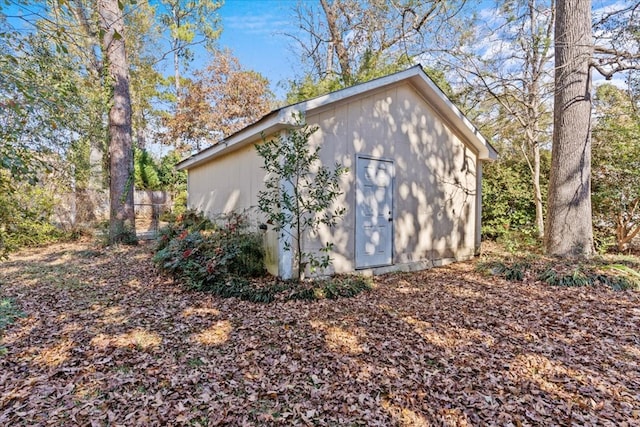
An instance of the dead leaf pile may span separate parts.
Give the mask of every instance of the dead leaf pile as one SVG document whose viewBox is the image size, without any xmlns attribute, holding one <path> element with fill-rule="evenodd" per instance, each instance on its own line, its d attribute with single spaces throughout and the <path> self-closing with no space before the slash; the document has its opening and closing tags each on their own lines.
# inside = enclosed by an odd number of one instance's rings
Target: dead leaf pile
<svg viewBox="0 0 640 427">
<path fill-rule="evenodd" d="M 2 341 L 7 351 L 0 359 L 0 425 L 374 425 L 630 425 L 640 425 L 640 293 L 614 292 L 604 288 L 554 288 L 534 283 L 518 284 L 476 274 L 468 263 L 416 273 L 392 274 L 376 278 L 377 289 L 354 298 L 320 302 L 294 301 L 262 305 L 186 291 L 154 271 L 148 247 L 96 249 L 86 244 L 69 244 L 22 252 L 0 266 L 0 297 L 11 298 L 26 315 L 6 330 Z"/>
</svg>

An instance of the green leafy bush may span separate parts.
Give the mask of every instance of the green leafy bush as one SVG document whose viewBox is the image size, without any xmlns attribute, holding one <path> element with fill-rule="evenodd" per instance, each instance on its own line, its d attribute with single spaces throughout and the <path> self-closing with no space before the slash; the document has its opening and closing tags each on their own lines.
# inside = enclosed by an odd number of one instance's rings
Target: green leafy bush
<svg viewBox="0 0 640 427">
<path fill-rule="evenodd" d="M 54 196 L 50 190 L 27 184 L 20 184 L 16 188 L 14 193 L 0 193 L 0 244 L 0 258 L 5 257 L 11 252 L 23 247 L 41 246 L 59 241 L 70 240 L 77 236 L 76 230 L 70 230 L 66 231 L 58 227 L 51 222 L 55 204 Z"/>
<path fill-rule="evenodd" d="M 479 263 L 477 267 L 479 271 L 503 277 L 508 280 L 513 281 L 520 281 L 524 279 L 525 273 L 530 267 L 530 262 L 517 260 L 519 261 L 491 261 Z"/>
<path fill-rule="evenodd" d="M 374 287 L 372 278 L 358 275 L 340 275 L 326 279 L 316 280 L 305 282 L 291 282 L 288 288 L 288 299 L 303 299 L 307 300 L 330 299 L 337 299 L 343 297 L 352 297 L 364 291 L 370 290 Z"/>
<path fill-rule="evenodd" d="M 249 231 L 246 216 L 239 214 L 230 214 L 221 226 L 217 226 L 198 212 L 188 211 L 177 221 L 161 231 L 154 260 L 161 269 L 183 280 L 188 287 L 192 289 L 211 291 L 218 293 L 222 292 L 220 286 L 237 277 L 248 278 L 262 276 L 265 271 L 263 261 L 264 255 L 262 236 L 258 233 Z"/>
<path fill-rule="evenodd" d="M 170 221 L 168 225 L 159 230 L 157 243 L 156 244 L 156 252 L 161 250 L 171 243 L 172 240 L 186 231 L 187 234 L 198 231 L 211 230 L 215 228 L 215 226 L 212 221 L 197 211 L 193 210 L 186 210 L 183 214 L 179 214 L 174 218 L 169 217 L 165 218 Z"/>
<path fill-rule="evenodd" d="M 505 156 L 495 163 L 487 164 L 483 170 L 482 195 L 483 199 L 482 220 L 482 234 L 484 239 L 497 240 L 501 238 L 507 243 L 517 244 L 521 236 L 536 236 L 535 217 L 535 205 L 531 196 L 531 174 L 526 163 L 516 156 Z"/>
<path fill-rule="evenodd" d="M 232 214 L 226 217 L 221 225 L 216 225 L 201 214 L 190 210 L 161 231 L 154 259 L 159 268 L 180 280 L 190 289 L 209 292 L 222 297 L 233 297 L 254 302 L 267 303 L 277 300 L 306 299 L 306 300 L 331 299 L 354 296 L 373 287 L 371 278 L 354 275 L 337 276 L 327 279 L 303 281 L 285 281 L 265 275 L 262 234 L 249 231 L 246 217 L 241 214 Z"/>
</svg>

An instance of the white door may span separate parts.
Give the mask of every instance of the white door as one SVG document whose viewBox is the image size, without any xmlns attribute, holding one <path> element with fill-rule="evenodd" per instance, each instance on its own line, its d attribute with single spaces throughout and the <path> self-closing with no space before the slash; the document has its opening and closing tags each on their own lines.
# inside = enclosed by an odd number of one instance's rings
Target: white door
<svg viewBox="0 0 640 427">
<path fill-rule="evenodd" d="M 356 217 L 355 244 L 356 268 L 390 265 L 392 261 L 393 227 L 393 162 L 362 157 L 358 157 L 356 164 Z"/>
</svg>

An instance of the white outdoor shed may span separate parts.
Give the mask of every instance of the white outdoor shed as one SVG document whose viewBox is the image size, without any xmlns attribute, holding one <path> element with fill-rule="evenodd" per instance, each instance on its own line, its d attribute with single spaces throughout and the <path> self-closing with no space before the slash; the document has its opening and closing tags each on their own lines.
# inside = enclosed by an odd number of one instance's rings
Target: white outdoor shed
<svg viewBox="0 0 640 427">
<path fill-rule="evenodd" d="M 273 111 L 254 123 L 214 145 L 178 163 L 178 169 L 188 171 L 188 206 L 212 217 L 233 211 L 249 210 L 256 207 L 265 176 L 261 160 L 254 146 L 291 128 L 300 113 L 308 125 L 317 125 L 320 129 L 311 136 L 310 144 L 320 146 L 321 162 L 331 168 L 337 161 L 350 169 L 341 182 L 343 193 L 337 203 L 346 208 L 346 213 L 336 227 L 323 229 L 316 235 L 304 235 L 301 244 L 305 251 L 317 250 L 327 242 L 333 242 L 332 266 L 321 274 L 344 273 L 358 271 L 376 274 L 396 270 L 417 270 L 473 257 L 480 245 L 482 195 L 481 194 L 482 162 L 497 158 L 496 151 L 474 126 L 424 72 L 420 65 L 407 70 Z M 267 249 L 267 266 L 270 272 L 285 278 L 293 277 L 292 254 L 284 249 L 285 239 L 269 229 L 265 234 Z M 254 208 L 256 224 L 261 222 L 260 214 Z"/>
</svg>

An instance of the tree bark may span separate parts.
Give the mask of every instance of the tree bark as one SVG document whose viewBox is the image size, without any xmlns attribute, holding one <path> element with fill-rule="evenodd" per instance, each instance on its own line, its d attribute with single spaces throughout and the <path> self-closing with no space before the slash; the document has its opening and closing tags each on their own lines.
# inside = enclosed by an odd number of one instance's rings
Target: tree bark
<svg viewBox="0 0 640 427">
<path fill-rule="evenodd" d="M 328 4 L 326 0 L 320 0 L 321 5 L 326 17 L 328 27 L 331 38 L 330 46 L 332 46 L 335 51 L 340 67 L 340 74 L 345 85 L 348 86 L 352 84 L 352 76 L 349 61 L 349 55 L 343 41 L 341 33 L 338 27 L 338 19 L 335 11 L 336 3 Z M 331 69 L 326 71 L 330 73 Z"/>
<path fill-rule="evenodd" d="M 592 224 L 591 193 L 591 92 L 590 63 L 593 50 L 590 0 L 558 0 L 555 30 L 555 61 L 554 128 L 553 135 L 552 158 L 548 202 L 548 212 L 545 245 L 548 254 L 564 257 L 577 256 L 590 256 L 594 253 Z"/>
<path fill-rule="evenodd" d="M 109 114 L 110 202 L 110 216 L 109 239 L 110 243 L 135 242 L 135 219 L 133 193 L 134 179 L 134 172 L 132 142 L 132 114 L 127 60 L 125 50 L 123 14 L 116 0 L 98 0 L 98 10 L 101 29 L 103 34 L 102 43 L 103 55 L 108 65 L 109 79 L 112 86 L 112 101 Z"/>
</svg>

